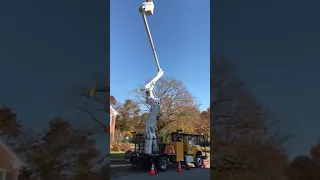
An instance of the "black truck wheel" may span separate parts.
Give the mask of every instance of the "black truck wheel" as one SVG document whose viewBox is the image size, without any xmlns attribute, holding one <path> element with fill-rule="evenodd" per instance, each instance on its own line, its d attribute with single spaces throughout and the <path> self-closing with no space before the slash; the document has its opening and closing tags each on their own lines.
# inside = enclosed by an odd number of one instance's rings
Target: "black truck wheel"
<svg viewBox="0 0 320 180">
<path fill-rule="evenodd" d="M 198 168 L 202 167 L 203 161 L 203 159 L 200 154 L 197 154 L 195 160 L 194 164 L 196 168 Z"/>
<path fill-rule="evenodd" d="M 167 170 L 169 162 L 168 164 L 168 158 L 165 156 L 161 156 L 157 161 L 156 167 L 159 172 L 163 172 Z"/>
</svg>

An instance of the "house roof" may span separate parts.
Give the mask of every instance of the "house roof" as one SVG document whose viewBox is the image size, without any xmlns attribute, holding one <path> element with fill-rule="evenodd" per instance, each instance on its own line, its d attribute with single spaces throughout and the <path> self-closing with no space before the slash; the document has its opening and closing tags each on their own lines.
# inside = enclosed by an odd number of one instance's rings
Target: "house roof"
<svg viewBox="0 0 320 180">
<path fill-rule="evenodd" d="M 3 138 L 0 138 L 0 146 L 4 148 L 14 159 L 16 164 L 14 164 L 21 168 L 22 166 L 26 167 L 27 165 L 26 161 L 22 158 L 20 154 L 19 154 L 8 144 L 6 142 Z"/>
<path fill-rule="evenodd" d="M 113 113 L 113 115 L 118 115 L 118 113 L 111 105 L 110 107 L 110 111 L 114 112 Z M 111 112 L 110 113 L 111 115 Z"/>
</svg>

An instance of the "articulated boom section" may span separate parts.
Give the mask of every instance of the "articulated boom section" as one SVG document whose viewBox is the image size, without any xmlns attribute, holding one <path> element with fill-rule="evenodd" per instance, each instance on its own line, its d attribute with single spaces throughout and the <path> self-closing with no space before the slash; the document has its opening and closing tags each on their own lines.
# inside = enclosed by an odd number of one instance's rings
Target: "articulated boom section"
<svg viewBox="0 0 320 180">
<path fill-rule="evenodd" d="M 163 73 L 164 73 L 160 67 L 155 49 L 147 21 L 146 15 L 147 16 L 153 15 L 154 5 L 152 1 L 153 0 L 147 0 L 139 9 L 140 12 L 142 16 L 149 40 L 154 57 L 155 62 L 158 70 L 158 74 L 148 83 L 146 84 L 144 89 L 143 90 L 146 94 L 146 103 L 151 106 L 150 107 L 150 114 L 147 120 L 146 125 L 146 137 L 144 151 L 145 154 L 152 154 L 158 152 L 159 148 L 158 147 L 157 140 L 155 132 L 155 123 L 159 109 L 160 105 L 160 100 L 155 97 L 154 98 L 153 90 L 155 83 L 162 77 Z"/>
<path fill-rule="evenodd" d="M 159 148 L 158 147 L 157 140 L 155 132 L 155 123 L 160 106 L 160 100 L 154 97 L 153 90 L 155 84 L 158 79 L 160 79 L 163 74 L 163 72 L 164 71 L 160 70 L 155 78 L 150 81 L 145 87 L 146 99 L 148 105 L 149 103 L 150 107 L 150 114 L 147 120 L 146 125 L 146 131 L 145 150 L 145 154 L 151 154 L 155 152 L 158 152 Z"/>
<path fill-rule="evenodd" d="M 155 131 L 155 123 L 159 109 L 160 103 L 158 99 L 154 98 L 150 99 L 149 101 L 152 103 L 149 116 L 146 123 L 146 131 L 145 150 L 145 154 L 151 154 L 157 152 L 158 152 L 158 146 Z"/>
</svg>

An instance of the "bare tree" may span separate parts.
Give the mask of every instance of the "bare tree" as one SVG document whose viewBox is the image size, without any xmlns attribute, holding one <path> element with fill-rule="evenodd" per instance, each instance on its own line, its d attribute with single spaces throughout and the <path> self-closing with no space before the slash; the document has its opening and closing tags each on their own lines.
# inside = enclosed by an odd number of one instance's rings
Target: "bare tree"
<svg viewBox="0 0 320 180">
<path fill-rule="evenodd" d="M 224 59 L 215 59 L 212 61 L 211 78 L 211 110 L 210 115 L 211 121 L 212 143 L 212 152 L 211 164 L 214 166 L 213 173 L 221 178 L 227 175 L 232 178 L 245 179 L 278 179 L 284 178 L 284 170 L 286 161 L 286 157 L 283 151 L 282 144 L 290 136 L 281 136 L 278 130 L 272 133 L 271 128 L 279 124 L 280 121 L 276 121 L 269 110 L 262 107 L 257 101 L 254 95 L 249 88 L 245 86 L 243 82 L 236 76 L 234 71 L 229 62 Z M 264 163 L 264 168 L 259 165 Z M 277 166 L 278 169 L 272 168 Z"/>
<path fill-rule="evenodd" d="M 93 138 L 99 140 L 103 140 L 106 142 L 110 142 L 110 125 L 109 121 L 110 107 L 110 92 L 109 81 L 108 74 L 104 75 L 96 75 L 94 79 L 90 83 L 84 84 L 79 86 L 74 89 L 64 97 L 63 101 L 67 103 L 71 108 L 68 112 L 73 112 L 72 117 L 68 117 L 70 123 L 74 127 L 80 130 L 85 133 L 88 137 Z M 97 166 L 110 163 L 110 152 L 104 152 L 100 158 L 96 162 Z M 90 91 L 93 87 L 96 91 L 93 95 L 94 96 L 90 95 Z M 111 103 L 114 103 L 114 98 Z M 108 148 L 109 144 L 106 145 Z"/>
<path fill-rule="evenodd" d="M 110 99 L 109 93 L 110 95 L 110 87 L 105 85 L 108 80 L 107 76 L 96 75 L 92 82 L 93 83 L 85 84 L 76 88 L 77 89 L 72 89 L 72 93 L 68 94 L 68 96 L 63 101 L 67 100 L 69 105 L 77 112 L 78 116 L 74 117 L 75 121 L 71 123 L 79 128 L 82 128 L 87 131 L 88 135 L 94 135 L 92 134 L 101 135 L 105 135 L 109 134 L 110 126 L 108 121 L 108 117 L 110 112 L 110 100 L 114 103 L 116 99 Z M 90 92 L 93 88 L 95 90 L 94 94 L 90 94 Z"/>
<path fill-rule="evenodd" d="M 197 105 L 195 99 L 188 90 L 181 82 L 176 79 L 167 77 L 168 78 L 163 78 L 159 80 L 155 86 L 154 90 L 156 95 L 161 101 L 159 112 L 157 118 L 156 124 L 156 128 L 157 132 L 161 132 L 163 130 L 168 126 L 172 124 L 182 117 L 186 116 L 188 112 L 184 110 L 186 106 L 187 107 L 196 107 Z M 147 109 L 151 108 L 145 103 L 144 95 L 134 90 L 132 93 L 134 101 L 141 105 L 143 105 Z"/>
</svg>

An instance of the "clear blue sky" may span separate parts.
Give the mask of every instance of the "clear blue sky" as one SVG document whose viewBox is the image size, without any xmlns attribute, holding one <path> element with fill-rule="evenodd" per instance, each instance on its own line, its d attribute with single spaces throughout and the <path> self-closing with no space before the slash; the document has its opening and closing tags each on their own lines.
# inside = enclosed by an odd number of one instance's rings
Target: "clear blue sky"
<svg viewBox="0 0 320 180">
<path fill-rule="evenodd" d="M 204 110 L 209 107 L 210 97 L 210 17 L 210 11 L 209 0 L 205 0 L 201 1 L 201 8 L 197 6 L 196 1 L 182 1 L 155 0 L 155 8 L 154 15 L 148 18 L 148 20 L 158 56 L 160 64 L 165 73 L 165 76 L 173 77 L 182 81 L 194 96 L 200 101 L 201 105 L 200 109 Z M 139 87 L 147 79 L 151 78 L 156 75 L 157 71 L 141 15 L 138 10 L 144 0 L 124 1 L 119 1 L 111 0 L 110 27 L 110 44 L 111 48 L 110 65 L 110 78 L 111 94 L 115 96 L 118 101 L 123 102 L 126 98 L 130 97 L 129 91 Z"/>
</svg>

